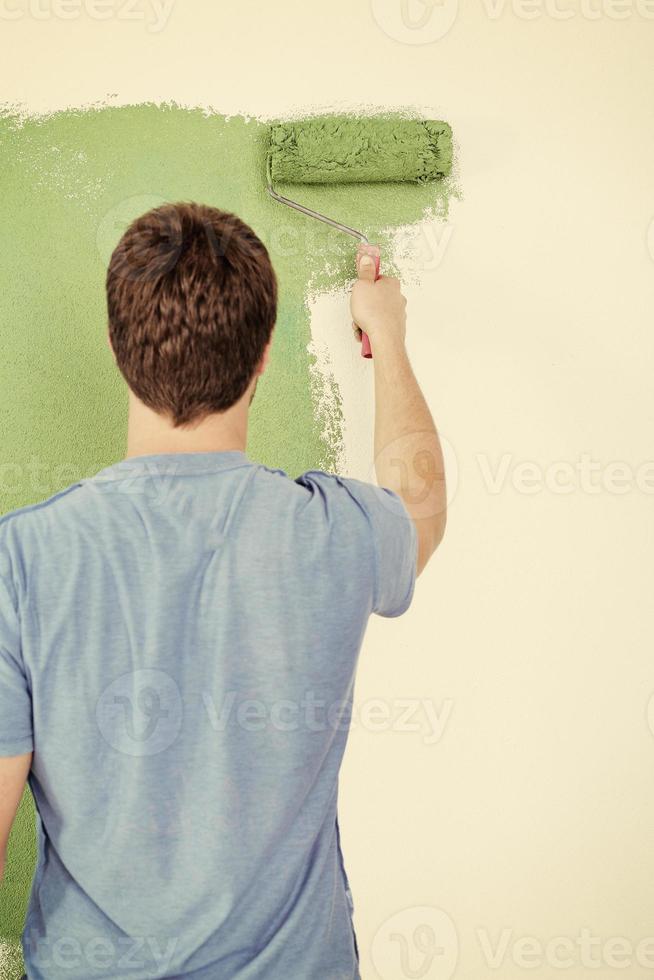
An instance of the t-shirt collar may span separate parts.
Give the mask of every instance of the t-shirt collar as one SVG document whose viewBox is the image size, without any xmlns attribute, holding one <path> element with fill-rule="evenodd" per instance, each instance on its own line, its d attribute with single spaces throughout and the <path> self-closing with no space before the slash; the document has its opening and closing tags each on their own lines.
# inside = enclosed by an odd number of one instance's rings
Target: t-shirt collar
<svg viewBox="0 0 654 980">
<path fill-rule="evenodd" d="M 244 452 L 236 450 L 209 452 L 181 452 L 154 454 L 135 456 L 124 459 L 103 469 L 90 478 L 94 482 L 103 482 L 141 476 L 178 475 L 212 473 L 246 465 L 253 465 Z"/>
</svg>

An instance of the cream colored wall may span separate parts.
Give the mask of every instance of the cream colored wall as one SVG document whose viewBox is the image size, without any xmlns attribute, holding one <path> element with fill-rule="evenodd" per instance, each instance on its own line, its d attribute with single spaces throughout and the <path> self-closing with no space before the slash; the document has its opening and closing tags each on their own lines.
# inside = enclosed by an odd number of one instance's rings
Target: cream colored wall
<svg viewBox="0 0 654 980">
<path fill-rule="evenodd" d="M 427 226 L 420 245 L 424 259 L 411 257 L 409 344 L 414 363 L 448 447 L 452 496 L 447 540 L 419 582 L 412 610 L 399 620 L 370 623 L 357 686 L 358 722 L 351 737 L 340 787 L 343 845 L 355 899 L 364 980 L 592 977 L 647 977 L 654 968 L 654 928 L 654 738 L 648 724 L 648 703 L 654 689 L 652 595 L 653 418 L 654 196 L 654 4 L 625 0 L 515 1 L 423 2 L 403 0 L 256 3 L 177 0 L 170 6 L 84 6 L 32 0 L 2 0 L 3 98 L 40 110 L 113 98 L 115 102 L 167 99 L 259 115 L 312 106 L 420 106 L 451 121 L 457 138 L 463 201 L 455 204 L 447 226 Z M 331 357 L 347 414 L 346 467 L 354 476 L 370 474 L 368 366 L 341 349 Z M 329 316 L 346 314 L 346 297 L 332 295 L 314 303 L 314 336 L 328 336 Z M 400 718 L 405 700 L 423 732 L 407 730 Z"/>
</svg>

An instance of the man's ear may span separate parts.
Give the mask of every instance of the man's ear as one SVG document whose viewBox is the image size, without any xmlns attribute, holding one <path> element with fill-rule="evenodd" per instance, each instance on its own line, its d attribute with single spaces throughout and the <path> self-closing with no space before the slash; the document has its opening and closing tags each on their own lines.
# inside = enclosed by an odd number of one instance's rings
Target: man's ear
<svg viewBox="0 0 654 980">
<path fill-rule="evenodd" d="M 270 359 L 272 343 L 272 334 L 268 343 L 265 348 L 258 366 L 257 373 L 259 376 L 264 373 L 269 363 Z"/>
</svg>

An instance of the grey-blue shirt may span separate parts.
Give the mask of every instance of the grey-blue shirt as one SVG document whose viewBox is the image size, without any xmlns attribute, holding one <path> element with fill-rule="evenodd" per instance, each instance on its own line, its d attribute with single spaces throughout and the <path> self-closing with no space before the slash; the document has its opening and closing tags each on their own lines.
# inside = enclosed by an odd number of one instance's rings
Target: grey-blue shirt
<svg viewBox="0 0 654 980">
<path fill-rule="evenodd" d="M 0 518 L 0 756 L 34 753 L 29 782 L 37 808 L 38 860 L 22 939 L 28 980 L 147 980 L 177 977 L 217 980 L 357 980 L 359 970 L 352 898 L 340 845 L 337 812 L 338 775 L 347 739 L 357 659 L 369 615 L 398 616 L 409 607 L 415 584 L 418 535 L 402 501 L 388 489 L 314 470 L 294 479 L 237 451 L 142 456 L 121 461 L 43 501 Z"/>
</svg>

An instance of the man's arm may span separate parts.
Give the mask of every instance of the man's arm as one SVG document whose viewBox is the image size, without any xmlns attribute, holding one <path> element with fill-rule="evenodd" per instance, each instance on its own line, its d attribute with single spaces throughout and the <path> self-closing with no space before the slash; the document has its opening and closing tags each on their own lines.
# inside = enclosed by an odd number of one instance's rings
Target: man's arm
<svg viewBox="0 0 654 980">
<path fill-rule="evenodd" d="M 3 878 L 6 856 L 6 850 L 11 830 L 25 787 L 32 760 L 32 752 L 12 757 L 0 758 L 0 882 Z"/>
<path fill-rule="evenodd" d="M 359 278 L 352 292 L 352 313 L 355 324 L 369 335 L 372 349 L 375 378 L 375 465 L 379 485 L 392 490 L 400 496 L 415 523 L 418 534 L 418 557 L 417 574 L 421 573 L 442 539 L 446 523 L 446 489 L 443 457 L 435 424 L 411 367 L 405 347 L 406 315 L 406 302 L 397 279 L 382 277 L 376 281 L 374 262 L 361 254 L 358 258 Z"/>
</svg>

